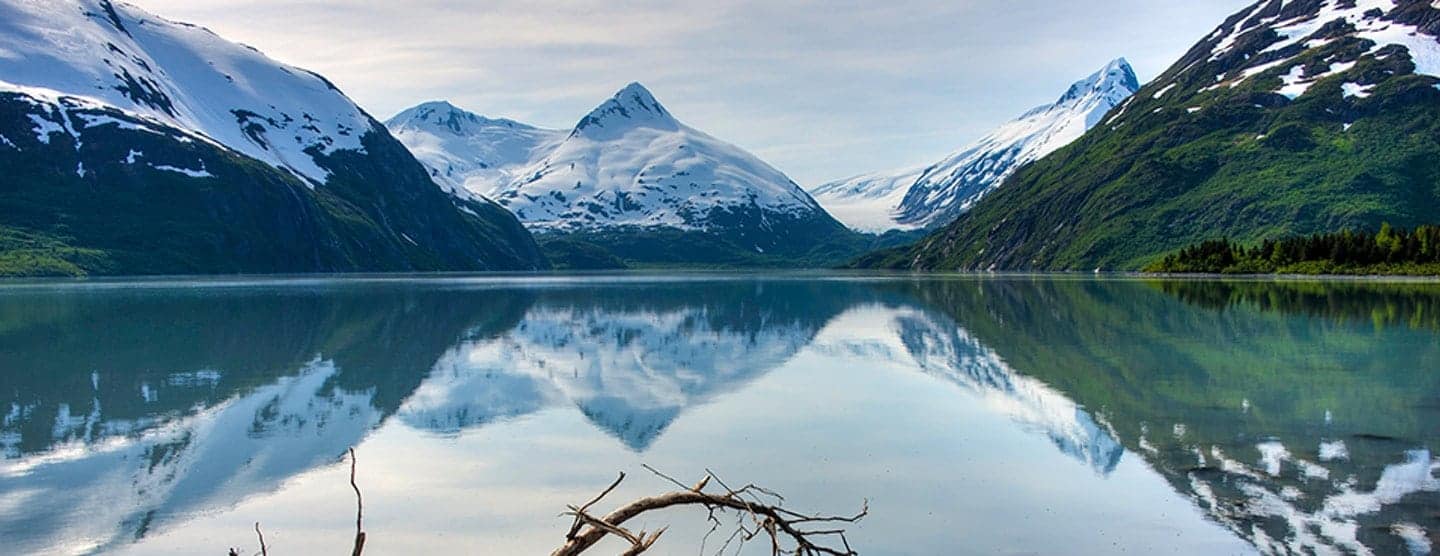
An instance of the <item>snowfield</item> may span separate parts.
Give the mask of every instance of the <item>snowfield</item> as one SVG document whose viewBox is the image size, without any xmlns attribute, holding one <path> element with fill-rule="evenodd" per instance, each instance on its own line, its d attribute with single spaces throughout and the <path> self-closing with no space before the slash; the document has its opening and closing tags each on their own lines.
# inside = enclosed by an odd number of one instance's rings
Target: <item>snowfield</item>
<svg viewBox="0 0 1440 556">
<path fill-rule="evenodd" d="M 892 230 L 911 230 L 920 226 L 898 222 L 898 209 L 913 184 L 929 168 L 921 167 L 896 171 L 867 174 L 824 184 L 811 190 L 811 194 L 834 216 L 852 229 L 869 233 L 882 233 Z"/>
</svg>

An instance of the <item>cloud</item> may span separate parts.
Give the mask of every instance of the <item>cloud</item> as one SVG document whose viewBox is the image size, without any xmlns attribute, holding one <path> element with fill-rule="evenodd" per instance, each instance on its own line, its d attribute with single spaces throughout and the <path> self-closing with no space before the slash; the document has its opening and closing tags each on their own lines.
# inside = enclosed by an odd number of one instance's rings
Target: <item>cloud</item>
<svg viewBox="0 0 1440 556">
<path fill-rule="evenodd" d="M 1151 0 L 734 0 L 730 1 L 462 0 L 131 0 L 157 15 L 204 25 L 226 37 L 258 47 L 274 58 L 323 73 L 379 118 L 421 101 L 442 98 L 486 115 L 508 117 L 550 127 L 568 127 L 625 83 L 641 80 L 686 123 L 761 154 L 805 185 L 859 173 L 930 162 L 1033 106 L 1054 100 L 1068 85 L 1118 56 L 1128 56 L 1143 78 L 1157 74 L 1247 0 L 1201 0 L 1162 2 Z"/>
</svg>

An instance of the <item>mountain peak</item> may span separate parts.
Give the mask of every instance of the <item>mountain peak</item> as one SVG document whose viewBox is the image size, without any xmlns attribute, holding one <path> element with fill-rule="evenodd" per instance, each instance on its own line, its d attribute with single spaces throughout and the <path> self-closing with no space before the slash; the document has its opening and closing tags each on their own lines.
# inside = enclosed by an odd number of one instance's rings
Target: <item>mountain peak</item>
<svg viewBox="0 0 1440 556">
<path fill-rule="evenodd" d="M 670 128 L 678 127 L 678 123 L 648 89 L 638 82 L 631 82 L 613 96 L 585 116 L 576 127 L 577 132 L 593 128 L 610 128 L 618 126 L 635 125 Z"/>
<path fill-rule="evenodd" d="M 1133 69 L 1128 61 L 1125 57 L 1119 57 L 1109 62 L 1103 71 L 1110 72 L 1108 71 L 1119 70 L 1133 75 Z"/>
<path fill-rule="evenodd" d="M 412 108 L 412 110 L 455 111 L 464 111 L 457 107 L 447 100 L 433 100 L 431 101 L 424 102 Z"/>
<path fill-rule="evenodd" d="M 1122 57 L 1111 61 L 1102 69 L 1082 80 L 1075 82 L 1055 104 L 1063 105 L 1088 96 L 1094 93 L 1105 94 L 1115 92 L 1128 96 L 1138 90 L 1141 86 L 1133 69 L 1127 60 Z"/>
<path fill-rule="evenodd" d="M 613 98 L 619 99 L 628 98 L 633 100 L 638 103 L 648 104 L 660 108 L 658 102 L 653 95 L 645 86 L 638 82 L 631 82 L 615 94 Z"/>
<path fill-rule="evenodd" d="M 408 126 L 416 128 L 447 130 L 455 135 L 466 136 L 475 134 L 479 129 L 499 126 L 520 129 L 530 129 L 530 126 L 507 119 L 496 119 L 488 118 L 458 107 L 446 100 L 435 100 L 422 103 L 401 112 L 387 121 L 385 125 L 393 130 Z"/>
</svg>

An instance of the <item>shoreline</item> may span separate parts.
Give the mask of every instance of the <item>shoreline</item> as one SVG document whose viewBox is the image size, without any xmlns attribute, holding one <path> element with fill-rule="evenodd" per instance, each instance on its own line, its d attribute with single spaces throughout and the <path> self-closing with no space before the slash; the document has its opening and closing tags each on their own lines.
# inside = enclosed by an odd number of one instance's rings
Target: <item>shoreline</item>
<svg viewBox="0 0 1440 556">
<path fill-rule="evenodd" d="M 611 284 L 635 281 L 671 281 L 761 278 L 790 279 L 993 279 L 1045 278 L 1079 280 L 1158 280 L 1183 281 L 1286 282 L 1380 283 L 1440 284 L 1440 275 L 1430 276 L 1396 275 L 1157 273 L 1136 272 L 1030 271 L 937 272 L 833 269 L 746 269 L 645 268 L 639 269 L 590 271 L 367 273 L 277 274 L 155 275 L 68 277 L 0 277 L 0 289 L 17 289 L 64 286 L 106 288 L 171 286 L 186 282 L 195 287 L 261 287 L 269 285 L 322 285 L 340 283 L 398 284 L 412 282 L 471 284 L 503 284 L 529 281 L 529 285 L 539 287 L 561 285 L 579 280 L 594 279 L 596 284 Z"/>
</svg>

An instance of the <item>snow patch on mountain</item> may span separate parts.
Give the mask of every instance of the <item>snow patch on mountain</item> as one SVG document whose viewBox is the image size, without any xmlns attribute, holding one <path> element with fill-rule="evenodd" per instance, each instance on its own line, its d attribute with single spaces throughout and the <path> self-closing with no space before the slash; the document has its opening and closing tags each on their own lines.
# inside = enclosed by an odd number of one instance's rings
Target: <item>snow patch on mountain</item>
<svg viewBox="0 0 1440 556">
<path fill-rule="evenodd" d="M 210 172 L 205 169 L 202 162 L 200 169 L 190 169 L 178 167 L 170 165 L 150 165 L 153 169 L 181 174 L 194 178 L 204 178 L 215 177 Z"/>
<path fill-rule="evenodd" d="M 130 5 L 103 0 L 56 0 L 44 1 L 0 0 L 0 36 L 6 39 L 0 54 L 0 91 L 24 95 L 47 114 L 76 105 L 111 107 L 137 119 L 177 129 L 293 173 L 314 185 L 325 183 L 330 173 L 317 164 L 316 157 L 342 150 L 363 151 L 362 137 L 373 129 L 372 120 L 329 82 L 315 74 L 273 61 L 254 49 L 226 41 L 207 29 L 162 19 Z M 54 127 L 46 125 L 37 130 L 47 141 L 51 133 L 66 132 L 78 137 L 83 130 L 80 126 Z"/>
<path fill-rule="evenodd" d="M 1440 43 L 1433 31 L 1435 18 L 1440 7 L 1433 2 L 1423 7 L 1417 1 L 1375 0 L 1325 0 L 1306 4 L 1262 1 L 1241 12 L 1240 16 L 1222 25 L 1211 35 L 1209 63 L 1243 56 L 1244 66 L 1237 75 L 1233 71 L 1217 76 L 1217 80 L 1233 88 L 1275 68 L 1285 66 L 1307 52 L 1349 37 L 1369 41 L 1372 46 L 1359 56 L 1375 56 L 1386 47 L 1401 46 L 1408 52 L 1417 74 L 1440 78 Z M 1331 64 L 1328 71 L 1309 75 L 1301 65 L 1295 65 L 1282 77 L 1283 85 L 1276 92 L 1292 99 L 1304 94 L 1311 84 L 1325 77 L 1347 71 L 1355 65 L 1354 59 Z M 1236 48 L 1263 40 L 1271 41 L 1255 52 L 1238 52 Z"/>
<path fill-rule="evenodd" d="M 979 140 L 916 174 L 909 170 L 858 177 L 822 185 L 814 189 L 817 199 L 845 223 L 856 229 L 873 232 L 925 228 L 945 225 L 966 212 L 1017 170 L 1071 143 L 1097 124 L 1101 118 L 1136 92 L 1140 86 L 1131 66 L 1123 59 L 1116 59 L 1098 72 L 1072 85 L 1055 103 L 1038 107 L 1001 126 Z"/>
</svg>

